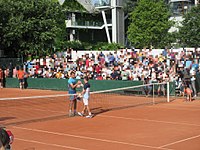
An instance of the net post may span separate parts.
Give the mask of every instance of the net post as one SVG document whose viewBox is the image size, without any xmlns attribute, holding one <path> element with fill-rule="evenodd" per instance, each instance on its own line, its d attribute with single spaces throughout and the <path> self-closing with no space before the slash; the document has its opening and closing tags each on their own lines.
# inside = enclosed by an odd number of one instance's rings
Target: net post
<svg viewBox="0 0 200 150">
<path fill-rule="evenodd" d="M 153 106 L 155 103 L 155 98 L 154 100 L 155 94 L 154 96 L 155 92 L 154 87 L 154 82 L 153 84 Z"/>
<path fill-rule="evenodd" d="M 170 92 L 169 87 L 169 82 L 167 82 L 167 102 L 170 102 L 169 95 L 169 90 Z"/>
</svg>

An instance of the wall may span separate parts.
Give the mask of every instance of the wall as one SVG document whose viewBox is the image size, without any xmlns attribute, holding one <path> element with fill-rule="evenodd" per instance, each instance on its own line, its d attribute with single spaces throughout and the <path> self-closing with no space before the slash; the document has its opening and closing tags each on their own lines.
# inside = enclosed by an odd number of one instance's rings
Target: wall
<svg viewBox="0 0 200 150">
<path fill-rule="evenodd" d="M 68 89 L 67 85 L 68 81 L 67 79 L 56 79 L 38 78 L 28 78 L 28 88 L 31 89 L 43 89 L 54 90 L 67 91 Z M 108 90 L 118 88 L 134 86 L 141 85 L 144 83 L 141 81 L 131 81 L 113 80 L 90 80 L 91 87 L 91 91 L 95 91 Z M 7 78 L 6 81 L 6 87 L 9 88 L 19 88 L 19 83 L 17 79 L 15 78 Z M 175 91 L 175 85 L 174 83 L 170 83 L 170 95 L 174 95 Z M 80 90 L 82 89 L 78 89 L 78 91 Z"/>
<path fill-rule="evenodd" d="M 66 79 L 56 79 L 38 78 L 28 78 L 27 82 L 28 84 L 28 88 L 33 89 L 44 89 L 57 90 L 61 90 L 63 91 L 68 90 L 67 86 L 68 80 Z M 140 81 L 123 81 L 119 80 L 115 81 L 111 80 L 90 80 L 91 87 L 91 91 L 95 91 L 111 89 L 116 88 L 126 87 L 131 86 L 140 85 L 143 83 Z M 15 78 L 7 78 L 6 81 L 6 87 L 11 88 L 18 88 L 19 86 L 18 80 Z"/>
</svg>

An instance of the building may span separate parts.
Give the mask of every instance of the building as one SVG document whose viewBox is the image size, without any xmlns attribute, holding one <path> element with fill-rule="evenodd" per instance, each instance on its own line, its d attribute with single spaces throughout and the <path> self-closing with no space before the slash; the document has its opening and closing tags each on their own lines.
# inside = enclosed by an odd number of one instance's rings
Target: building
<svg viewBox="0 0 200 150">
<path fill-rule="evenodd" d="M 125 18 L 123 9 L 122 9 L 126 0 L 76 0 L 88 11 L 84 12 L 68 12 L 67 17 L 66 23 L 66 27 L 68 32 L 68 40 L 72 41 L 75 40 L 79 40 L 85 42 L 94 43 L 98 42 L 119 43 L 123 45 L 125 44 L 125 34 L 127 27 L 125 27 Z M 169 6 L 171 14 L 170 20 L 174 20 L 177 24 L 169 30 L 169 32 L 179 31 L 178 30 L 177 26 L 181 25 L 181 21 L 183 20 L 183 15 L 189 11 L 191 7 L 199 3 L 199 0 L 164 0 Z M 60 0 L 63 1 L 65 0 Z"/>
<path fill-rule="evenodd" d="M 170 32 L 177 32 L 178 30 L 177 26 L 180 26 L 182 21 L 183 21 L 183 15 L 187 13 L 192 7 L 198 4 L 198 0 L 168 0 L 168 2 L 171 14 L 170 20 L 176 21 L 175 22 L 175 26 L 171 27 L 169 31 Z"/>
<path fill-rule="evenodd" d="M 123 0 L 76 0 L 88 11 L 82 12 L 75 11 L 73 12 L 68 12 L 67 15 L 66 24 L 67 32 L 69 33 L 68 40 L 72 41 L 75 40 L 79 40 L 85 42 L 94 43 L 98 42 L 119 43 L 123 45 L 124 45 L 125 38 L 124 25 L 124 12 L 122 8 L 123 8 Z"/>
</svg>

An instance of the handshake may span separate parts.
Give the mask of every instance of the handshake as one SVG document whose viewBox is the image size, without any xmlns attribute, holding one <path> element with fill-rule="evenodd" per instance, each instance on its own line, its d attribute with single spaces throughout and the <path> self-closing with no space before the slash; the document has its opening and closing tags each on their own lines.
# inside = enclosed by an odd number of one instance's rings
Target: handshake
<svg viewBox="0 0 200 150">
<path fill-rule="evenodd" d="M 77 93 L 76 95 L 77 95 L 76 99 L 80 101 L 83 96 L 81 93 Z"/>
<path fill-rule="evenodd" d="M 79 88 L 84 86 L 80 80 L 77 82 L 77 86 L 75 87 Z"/>
</svg>

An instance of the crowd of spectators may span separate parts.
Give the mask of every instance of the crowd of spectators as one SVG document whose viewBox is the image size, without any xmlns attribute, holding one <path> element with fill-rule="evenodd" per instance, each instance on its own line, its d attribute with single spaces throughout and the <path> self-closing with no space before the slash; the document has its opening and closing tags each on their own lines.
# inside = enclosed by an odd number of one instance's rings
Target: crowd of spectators
<svg viewBox="0 0 200 150">
<path fill-rule="evenodd" d="M 193 51 L 188 50 L 174 51 L 170 49 L 166 49 L 156 56 L 151 49 L 134 50 L 122 49 L 123 50 L 114 51 L 107 53 L 102 52 L 104 51 L 86 53 L 80 57 L 76 57 L 75 61 L 71 61 L 71 53 L 64 56 L 59 56 L 55 54 L 51 56 L 46 56 L 45 58 L 28 60 L 25 64 L 25 68 L 27 75 L 31 78 L 57 78 L 62 79 L 69 78 L 70 71 L 76 71 L 76 79 L 82 79 L 87 75 L 90 79 L 99 80 L 124 80 L 143 81 L 146 83 L 154 82 L 175 81 L 178 88 L 183 82 L 190 80 L 191 84 L 189 85 L 195 84 L 195 76 L 200 70 L 199 64 L 200 52 L 198 49 L 192 50 Z M 17 72 L 18 68 L 16 66 L 12 72 L 12 77 L 16 77 Z M 10 73 L 7 71 L 7 75 Z"/>
</svg>

